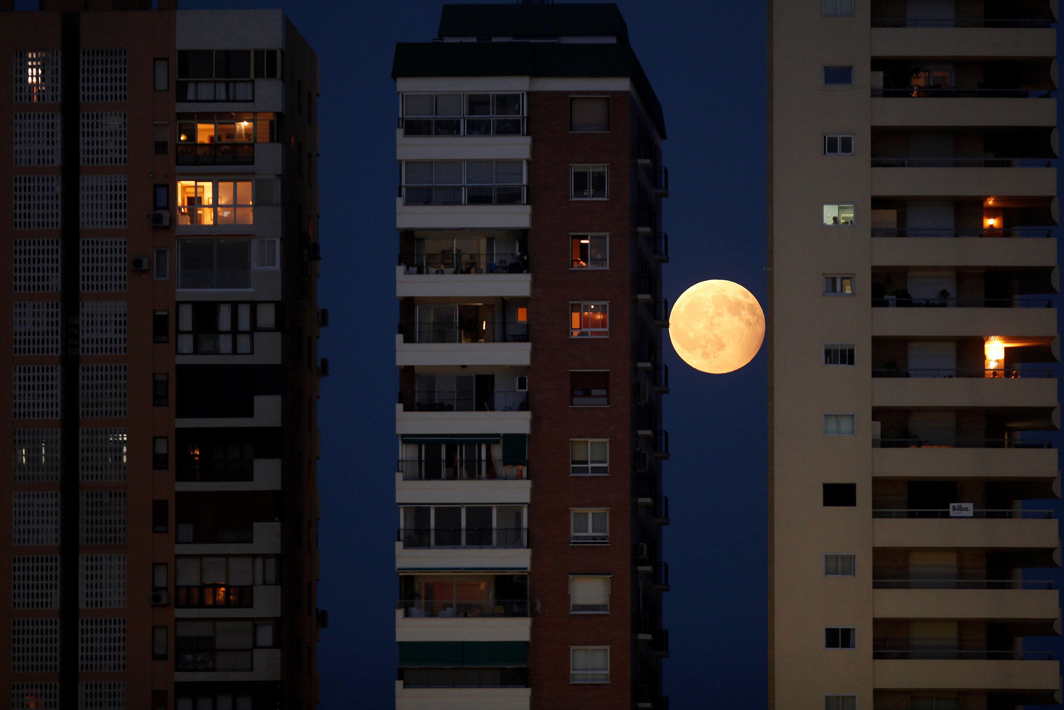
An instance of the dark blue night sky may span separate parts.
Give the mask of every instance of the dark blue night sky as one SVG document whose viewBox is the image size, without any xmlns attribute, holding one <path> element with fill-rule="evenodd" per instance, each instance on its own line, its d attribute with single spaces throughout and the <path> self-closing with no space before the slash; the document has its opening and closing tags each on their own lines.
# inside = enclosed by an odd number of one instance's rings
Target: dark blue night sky
<svg viewBox="0 0 1064 710">
<path fill-rule="evenodd" d="M 331 326 L 323 333 L 321 351 L 333 366 L 321 399 L 322 458 L 320 463 L 322 574 L 318 605 L 330 611 L 330 627 L 324 631 L 319 657 L 323 710 L 391 708 L 394 679 L 394 480 L 395 324 L 397 312 L 394 290 L 397 237 L 394 225 L 396 99 L 389 69 L 395 42 L 433 39 L 442 0 L 341 1 L 297 0 L 283 7 L 320 56 L 321 69 L 321 232 L 323 257 L 320 301 L 331 313 Z M 667 692 L 677 710 L 710 706 L 755 709 L 766 705 L 766 358 L 763 353 L 741 373 L 713 378 L 686 368 L 668 349 L 673 393 L 666 399 L 666 425 L 671 433 L 672 456 L 664 472 L 673 525 L 666 529 L 666 558 L 671 565 L 672 591 L 665 599 L 673 652 L 666 665 Z M 673 187 L 664 212 L 673 257 L 665 272 L 665 293 L 672 302 L 691 283 L 712 277 L 740 281 L 764 301 L 766 277 L 766 8 L 758 0 L 619 0 L 634 46 L 664 106 L 670 138 L 664 149 Z M 279 5 L 261 1 L 181 0 L 182 8 L 248 8 Z"/>
</svg>

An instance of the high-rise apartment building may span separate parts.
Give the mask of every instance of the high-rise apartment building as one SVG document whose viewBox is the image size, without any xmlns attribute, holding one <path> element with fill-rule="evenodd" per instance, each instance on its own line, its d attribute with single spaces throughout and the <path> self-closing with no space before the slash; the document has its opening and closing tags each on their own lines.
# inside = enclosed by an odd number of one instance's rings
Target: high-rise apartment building
<svg viewBox="0 0 1064 710">
<path fill-rule="evenodd" d="M 0 389 L 0 506 L 0 706 L 21 709 L 252 710 L 316 706 L 315 647 L 321 615 L 316 607 L 316 401 L 320 367 L 314 354 L 320 319 L 316 303 L 317 189 L 315 184 L 317 65 L 314 53 L 279 11 L 177 11 L 173 0 L 42 0 L 40 11 L 15 11 L 12 0 L 0 0 L 0 182 L 11 190 L 0 194 L 0 333 L 0 368 L 8 379 Z"/>
<path fill-rule="evenodd" d="M 669 450 L 661 418 L 661 397 L 669 386 L 661 357 L 661 332 L 668 311 L 661 297 L 661 264 L 668 259 L 659 206 L 667 188 L 659 146 L 666 133 L 661 107 L 629 44 L 625 23 L 614 4 L 444 5 L 436 42 L 398 44 L 394 67 L 400 110 L 397 138 L 400 183 L 397 197 L 398 269 L 397 542 L 397 707 L 407 710 L 569 708 L 664 708 L 660 664 L 669 647 L 661 616 L 661 593 L 668 588 L 667 568 L 661 558 L 661 528 L 668 516 L 659 470 Z"/>
<path fill-rule="evenodd" d="M 1052 306 L 1057 282 L 1056 2 L 1048 0 L 774 0 L 770 5 L 770 244 L 771 282 L 770 487 L 770 707 L 786 710 L 1005 710 L 1052 702 L 1061 685 L 1059 664 L 1026 648 L 1025 639 L 1056 634 L 1060 617 L 1058 591 L 1026 570 L 1058 565 L 1058 521 L 1025 501 L 1054 498 L 1058 490 L 1058 451 L 1048 443 L 1059 422 L 1058 384 L 1052 371 L 1059 351 L 1057 310 Z"/>
</svg>

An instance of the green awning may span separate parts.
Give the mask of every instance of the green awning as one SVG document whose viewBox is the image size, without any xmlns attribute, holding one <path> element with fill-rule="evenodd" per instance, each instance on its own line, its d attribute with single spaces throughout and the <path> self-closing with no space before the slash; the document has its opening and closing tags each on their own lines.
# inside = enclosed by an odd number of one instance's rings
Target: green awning
<svg viewBox="0 0 1064 710">
<path fill-rule="evenodd" d="M 526 667 L 528 663 L 528 642 L 399 642 L 399 666 L 404 667 L 430 667 L 443 668 L 466 667 Z"/>
<path fill-rule="evenodd" d="M 402 436 L 401 441 L 405 444 L 468 444 L 495 443 L 500 440 L 500 434 L 486 434 L 482 435 L 456 435 L 452 436 L 444 435 L 418 435 Z"/>
</svg>

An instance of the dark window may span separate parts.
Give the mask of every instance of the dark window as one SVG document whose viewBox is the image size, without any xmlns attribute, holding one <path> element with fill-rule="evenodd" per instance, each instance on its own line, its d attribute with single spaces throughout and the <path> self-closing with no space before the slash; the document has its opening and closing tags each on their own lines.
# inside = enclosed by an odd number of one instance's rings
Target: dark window
<svg viewBox="0 0 1064 710">
<path fill-rule="evenodd" d="M 179 240 L 179 289 L 250 289 L 251 251 L 251 239 L 221 239 L 199 238 Z"/>
<path fill-rule="evenodd" d="M 164 626 L 154 626 L 152 632 L 152 657 L 156 660 L 165 660 L 168 656 L 168 627 Z"/>
<path fill-rule="evenodd" d="M 166 500 L 153 500 L 152 517 L 153 532 L 158 533 L 164 533 L 168 532 L 169 526 L 169 502 Z"/>
<path fill-rule="evenodd" d="M 169 250 L 164 248 L 154 249 L 153 272 L 155 280 L 165 280 L 169 278 Z"/>
<path fill-rule="evenodd" d="M 168 577 L 168 565 L 165 563 L 157 563 L 152 565 L 153 604 L 159 606 L 164 605 L 168 602 L 164 600 L 166 597 L 165 592 L 169 590 Z"/>
<path fill-rule="evenodd" d="M 853 83 L 853 66 L 824 66 L 824 83 L 828 85 L 848 85 Z"/>
<path fill-rule="evenodd" d="M 167 470 L 169 463 L 169 449 L 167 437 L 154 437 L 153 444 L 153 470 Z"/>
<path fill-rule="evenodd" d="M 823 505 L 830 507 L 852 507 L 856 506 L 856 483 L 825 483 L 823 486 Z"/>
<path fill-rule="evenodd" d="M 278 50 L 266 49 L 268 50 L 254 50 L 254 74 L 255 78 L 279 78 L 278 67 Z"/>
<path fill-rule="evenodd" d="M 155 184 L 153 190 L 153 209 L 160 210 L 169 208 L 170 204 L 170 187 L 166 184 Z"/>
<path fill-rule="evenodd" d="M 283 452 L 281 430 L 269 428 L 246 428 L 213 430 L 197 429 L 178 429 L 175 455 L 176 477 L 178 481 L 252 481 L 254 476 L 254 459 L 281 458 Z"/>
<path fill-rule="evenodd" d="M 609 371 L 599 372 L 570 372 L 571 402 L 572 406 L 607 406 L 609 402 Z"/>
<path fill-rule="evenodd" d="M 155 311 L 153 315 L 153 342 L 158 343 L 169 343 L 169 315 L 168 311 Z"/>
<path fill-rule="evenodd" d="M 827 627 L 825 630 L 825 647 L 829 649 L 851 649 L 855 648 L 855 629 L 851 627 Z"/>
<path fill-rule="evenodd" d="M 178 77 L 188 79 L 208 79 L 214 77 L 213 50 L 180 50 L 178 54 Z"/>
<path fill-rule="evenodd" d="M 168 710 L 168 694 L 166 690 L 152 690 L 152 710 Z"/>
<path fill-rule="evenodd" d="M 153 145 L 154 155 L 168 155 L 168 142 L 164 140 L 154 140 Z"/>
<path fill-rule="evenodd" d="M 604 97 L 578 97 L 570 99 L 570 131 L 609 131 L 609 99 Z"/>
<path fill-rule="evenodd" d="M 153 376 L 152 390 L 153 406 L 158 407 L 165 407 L 169 405 L 169 377 L 167 373 L 155 373 Z"/>
<path fill-rule="evenodd" d="M 175 387 L 177 417 L 230 417 L 249 418 L 254 416 L 254 398 L 258 396 L 281 395 L 285 382 L 283 367 L 274 365 L 178 365 Z"/>
<path fill-rule="evenodd" d="M 251 78 L 251 50 L 216 50 L 214 61 L 214 77 L 219 78 L 227 78 L 242 79 Z"/>
<path fill-rule="evenodd" d="M 154 89 L 157 91 L 167 91 L 169 88 L 169 60 L 166 58 L 155 58 L 153 65 L 153 73 Z"/>
</svg>

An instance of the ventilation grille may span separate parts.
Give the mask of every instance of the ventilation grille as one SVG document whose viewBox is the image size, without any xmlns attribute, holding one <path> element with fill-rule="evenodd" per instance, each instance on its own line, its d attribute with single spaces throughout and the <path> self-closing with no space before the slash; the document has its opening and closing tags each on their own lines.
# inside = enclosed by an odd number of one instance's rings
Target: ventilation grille
<svg viewBox="0 0 1064 710">
<path fill-rule="evenodd" d="M 33 708 L 37 710 L 59 710 L 59 683 L 40 682 L 38 683 L 15 683 L 10 686 L 11 698 L 11 708 L 21 709 L 26 708 Z"/>
<path fill-rule="evenodd" d="M 125 545 L 127 538 L 126 491 L 98 490 L 82 490 L 80 494 L 81 500 L 81 545 Z"/>
<path fill-rule="evenodd" d="M 88 166 L 119 166 L 127 164 L 127 114 L 123 112 L 83 112 L 81 116 L 81 141 L 81 164 Z"/>
<path fill-rule="evenodd" d="M 12 574 L 11 599 L 12 607 L 16 609 L 56 609 L 59 604 L 59 555 L 31 555 L 29 556 L 13 556 L 12 561 Z"/>
<path fill-rule="evenodd" d="M 13 126 L 13 157 L 15 167 L 47 167 L 56 166 L 61 163 L 61 143 L 60 134 L 61 118 L 59 113 L 38 112 L 26 113 L 14 113 Z"/>
<path fill-rule="evenodd" d="M 84 428 L 79 431 L 80 445 L 80 477 L 82 482 L 122 482 L 126 480 L 127 472 L 127 430 L 123 428 Z"/>
<path fill-rule="evenodd" d="M 125 49 L 84 49 L 81 54 L 81 103 L 123 102 L 127 100 L 127 54 Z"/>
<path fill-rule="evenodd" d="M 61 101 L 61 53 L 56 50 L 33 50 L 31 51 L 16 51 L 13 65 L 13 103 L 57 103 Z"/>
<path fill-rule="evenodd" d="M 14 546 L 58 545 L 60 532 L 60 503 L 58 491 L 16 491 L 13 495 L 12 537 Z"/>
<path fill-rule="evenodd" d="M 16 419 L 58 419 L 60 415 L 60 369 L 58 365 L 18 365 L 14 370 L 13 414 Z"/>
<path fill-rule="evenodd" d="M 12 622 L 12 651 L 12 670 L 17 673 L 57 672 L 59 664 L 58 644 L 59 640 L 59 618 L 14 618 Z"/>
<path fill-rule="evenodd" d="M 81 267 L 80 284 L 82 292 L 124 292 L 127 286 L 128 266 L 127 239 L 82 239 L 81 244 Z"/>
<path fill-rule="evenodd" d="M 60 263 L 60 242 L 55 239 L 23 239 L 14 241 L 13 287 L 16 293 L 56 292 L 61 290 Z"/>
<path fill-rule="evenodd" d="M 89 364 L 81 366 L 80 377 L 80 399 L 81 417 L 86 418 L 124 418 L 127 414 L 127 366 L 123 364 Z"/>
<path fill-rule="evenodd" d="M 60 229 L 61 197 L 59 177 L 55 175 L 15 175 L 13 187 L 13 225 L 15 230 L 56 230 Z"/>
<path fill-rule="evenodd" d="M 79 685 L 79 709 L 84 710 L 127 710 L 127 683 L 123 681 L 111 681 L 109 682 L 84 682 Z"/>
<path fill-rule="evenodd" d="M 110 302 L 100 301 L 84 301 L 81 307 L 80 343 L 82 355 L 125 355 L 127 350 L 127 303 L 123 301 Z M 56 337 L 58 349 L 58 334 Z"/>
<path fill-rule="evenodd" d="M 126 668 L 126 620 L 119 618 L 80 618 L 80 672 L 123 672 Z M 111 710 L 115 706 L 105 705 L 91 706 Z M 96 683 L 95 686 L 106 686 L 117 685 L 116 683 Z M 82 708 L 87 707 L 82 703 Z"/>
<path fill-rule="evenodd" d="M 16 301 L 14 305 L 13 324 L 13 354 L 18 355 L 48 356 L 59 354 L 60 342 L 60 303 L 56 301 Z"/>
<path fill-rule="evenodd" d="M 127 555 L 122 554 L 101 554 L 97 555 L 80 555 L 80 566 L 79 602 L 80 608 L 87 609 L 122 608 L 126 606 Z"/>
<path fill-rule="evenodd" d="M 12 467 L 15 483 L 55 482 L 59 480 L 61 459 L 60 429 L 14 429 L 13 461 Z"/>
<path fill-rule="evenodd" d="M 127 225 L 127 197 L 128 179 L 126 174 L 106 174 L 102 175 L 81 175 L 80 225 L 82 229 L 125 229 Z"/>
</svg>

